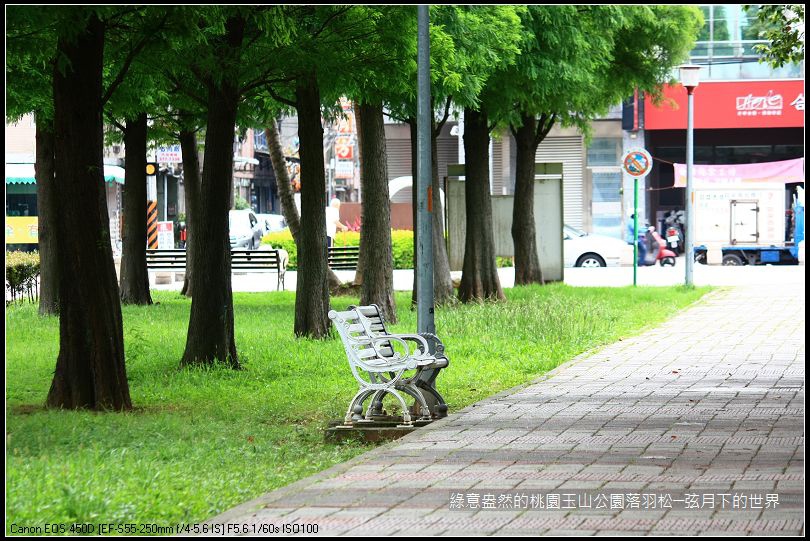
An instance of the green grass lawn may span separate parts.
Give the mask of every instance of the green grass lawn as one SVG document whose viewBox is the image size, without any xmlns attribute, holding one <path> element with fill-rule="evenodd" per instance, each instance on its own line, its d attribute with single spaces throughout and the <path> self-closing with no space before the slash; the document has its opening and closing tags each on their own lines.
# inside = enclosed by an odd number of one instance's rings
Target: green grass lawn
<svg viewBox="0 0 810 541">
<path fill-rule="evenodd" d="M 58 319 L 39 317 L 34 305 L 12 306 L 6 312 L 7 479 L 6 533 L 11 523 L 24 524 L 106 522 L 168 525 L 178 522 L 200 522 L 231 507 L 350 458 L 369 448 L 358 444 L 325 444 L 322 433 L 329 420 L 341 418 L 356 389 L 339 339 L 319 341 L 293 338 L 294 293 L 235 294 L 236 342 L 244 370 L 178 368 L 185 343 L 190 301 L 173 292 L 153 292 L 154 307 L 123 307 L 127 370 L 134 410 L 126 414 L 44 410 L 43 405 L 49 388 L 58 350 Z M 436 310 L 436 325 L 452 364 L 440 376 L 437 385 L 454 411 L 497 392 L 531 380 L 588 349 L 606 344 L 662 321 L 708 292 L 708 288 L 575 288 L 557 284 L 541 287 L 520 287 L 506 291 L 508 303 L 461 306 Z M 409 308 L 410 293 L 397 294 L 400 322 L 393 329 L 399 332 L 415 332 L 416 316 Z M 331 302 L 340 309 L 358 300 L 341 296 Z"/>
</svg>

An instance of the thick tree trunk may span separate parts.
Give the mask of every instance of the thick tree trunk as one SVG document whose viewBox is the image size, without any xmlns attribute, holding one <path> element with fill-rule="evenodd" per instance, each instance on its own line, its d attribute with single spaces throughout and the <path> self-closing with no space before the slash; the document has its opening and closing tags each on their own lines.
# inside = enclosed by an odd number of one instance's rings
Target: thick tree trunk
<svg viewBox="0 0 810 541">
<path fill-rule="evenodd" d="M 103 171 L 102 76 L 104 41 L 104 24 L 93 14 L 84 28 L 78 28 L 74 39 L 59 38 L 56 54 L 65 60 L 65 72 L 54 69 L 55 145 L 55 197 L 58 202 L 55 225 L 58 249 L 60 332 L 60 348 L 53 380 L 47 399 L 47 406 L 55 408 L 82 408 L 122 410 L 132 409 L 125 367 L 122 321 L 118 287 L 112 252 Z"/>
<path fill-rule="evenodd" d="M 294 331 L 296 336 L 319 338 L 327 336 L 329 331 L 329 290 L 327 280 L 327 257 L 325 213 L 325 184 L 323 146 L 323 129 L 321 121 L 320 95 L 316 77 L 312 74 L 298 79 L 296 86 L 296 109 L 298 114 L 301 167 L 301 199 L 302 215 L 301 228 L 298 240 L 298 272 Z"/>
<path fill-rule="evenodd" d="M 513 218 L 511 231 L 513 239 L 515 254 L 515 284 L 544 283 L 543 274 L 540 265 L 536 245 L 536 233 L 534 211 L 534 185 L 535 157 L 538 144 L 535 135 L 537 127 L 537 122 L 533 115 L 524 115 L 522 119 L 522 126 L 514 130 L 517 148 L 515 193 L 513 209 Z"/>
<path fill-rule="evenodd" d="M 186 259 L 187 263 L 183 287 L 180 293 L 188 297 L 193 297 L 193 284 L 194 268 L 192 264 L 194 260 L 192 256 L 193 251 L 190 240 L 194 233 L 196 216 L 198 216 L 200 184 L 201 186 L 199 160 L 196 133 L 192 130 L 181 130 L 179 136 L 183 158 L 183 168 L 186 223 Z"/>
<path fill-rule="evenodd" d="M 281 145 L 277 127 L 274 120 L 269 128 L 265 128 L 265 133 L 268 144 L 271 162 L 276 179 L 277 187 L 281 203 L 282 213 L 289 227 L 297 248 L 300 252 L 299 239 L 300 217 L 296 206 L 289 176 Z M 341 281 L 331 269 L 327 268 L 327 277 L 330 290 L 335 290 L 341 286 Z"/>
<path fill-rule="evenodd" d="M 464 108 L 464 143 L 466 160 L 465 169 L 466 229 L 465 250 L 461 283 L 459 289 L 459 298 L 462 302 L 479 301 L 489 299 L 499 300 L 505 298 L 498 278 L 492 228 L 492 214 L 489 175 L 489 134 L 488 121 L 486 113 Z"/>
<path fill-rule="evenodd" d="M 230 77 L 224 77 L 218 82 L 208 81 L 208 106 L 204 166 L 200 191 L 199 213 L 195 217 L 194 234 L 189 238 L 192 250 L 192 267 L 203 272 L 195 272 L 193 277 L 195 293 L 193 297 L 185 352 L 181 361 L 181 365 L 208 364 L 220 361 L 239 369 L 239 365 L 234 336 L 234 323 L 229 234 L 229 203 L 232 190 L 233 154 L 233 140 L 237 110 L 240 98 L 237 82 Z M 223 70 L 238 63 L 244 30 L 244 20 L 232 17 L 226 24 L 225 43 L 218 53 Z"/>
<path fill-rule="evenodd" d="M 357 105 L 358 136 L 361 152 L 361 186 L 363 197 L 361 214 L 362 222 L 360 245 L 360 255 L 365 261 L 360 301 L 362 305 L 376 304 L 382 311 L 386 320 L 396 324 L 396 306 L 393 290 L 393 264 L 386 147 L 382 102 Z"/>
<path fill-rule="evenodd" d="M 47 118 L 40 113 L 35 115 L 36 125 L 36 154 L 35 169 L 37 196 L 38 233 L 40 265 L 39 300 L 39 315 L 58 315 L 58 270 L 56 233 L 54 229 L 57 209 L 54 191 L 55 141 L 53 126 L 53 120 Z"/>
<path fill-rule="evenodd" d="M 121 302 L 125 304 L 151 305 L 152 301 L 149 288 L 149 281 L 146 258 L 147 206 L 147 188 L 146 163 L 147 141 L 147 114 L 143 113 L 131 120 L 127 120 L 124 136 L 124 143 L 127 155 L 125 166 L 126 182 L 124 186 L 124 222 L 120 285 Z"/>
</svg>

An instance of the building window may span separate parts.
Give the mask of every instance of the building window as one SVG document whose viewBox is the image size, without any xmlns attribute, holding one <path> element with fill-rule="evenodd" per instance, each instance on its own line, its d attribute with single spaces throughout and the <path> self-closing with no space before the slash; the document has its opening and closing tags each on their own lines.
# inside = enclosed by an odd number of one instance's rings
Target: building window
<svg viewBox="0 0 810 541">
<path fill-rule="evenodd" d="M 263 129 L 254 129 L 254 151 L 268 151 L 268 146 L 267 141 L 265 133 Z"/>
<path fill-rule="evenodd" d="M 588 148 L 587 159 L 589 167 L 614 166 L 619 166 L 619 155 L 621 147 L 621 140 L 617 138 L 594 138 Z"/>
<path fill-rule="evenodd" d="M 695 46 L 690 55 L 692 62 L 706 66 L 700 77 L 706 80 L 750 79 L 791 78 L 803 78 L 803 64 L 789 64 L 780 68 L 773 68 L 769 64 L 758 62 L 760 55 L 755 50 L 755 45 L 768 43 L 760 37 L 764 31 L 772 27 L 772 23 L 760 23 L 757 19 L 758 6 L 753 5 L 746 11 L 742 5 L 700 5 L 704 18 L 704 24 L 697 38 Z"/>
<path fill-rule="evenodd" d="M 622 178 L 622 171 L 618 168 L 602 168 L 592 171 L 592 233 L 622 238 L 621 222 L 622 218 L 622 196 L 621 192 Z"/>
</svg>

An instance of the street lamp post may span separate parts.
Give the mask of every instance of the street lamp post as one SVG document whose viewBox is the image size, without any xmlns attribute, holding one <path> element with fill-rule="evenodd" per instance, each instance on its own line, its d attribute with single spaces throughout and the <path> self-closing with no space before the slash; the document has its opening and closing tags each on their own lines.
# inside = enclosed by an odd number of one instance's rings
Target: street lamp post
<svg viewBox="0 0 810 541">
<path fill-rule="evenodd" d="M 694 144 L 694 90 L 699 85 L 700 71 L 701 67 L 696 65 L 683 65 L 679 67 L 681 84 L 686 88 L 688 95 L 688 109 L 686 160 L 686 202 L 685 206 L 686 216 L 685 247 L 685 266 L 686 270 L 685 281 L 686 286 L 693 286 L 694 250 L 694 242 L 693 189 L 692 182 L 693 178 Z"/>
</svg>

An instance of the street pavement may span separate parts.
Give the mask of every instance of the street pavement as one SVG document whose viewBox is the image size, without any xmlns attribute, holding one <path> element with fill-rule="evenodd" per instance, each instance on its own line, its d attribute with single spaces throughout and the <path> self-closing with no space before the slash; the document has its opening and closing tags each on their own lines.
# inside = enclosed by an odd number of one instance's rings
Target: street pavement
<svg viewBox="0 0 810 541">
<path fill-rule="evenodd" d="M 703 285 L 724 286 L 755 285 L 766 286 L 772 283 L 803 283 L 805 266 L 712 266 L 696 264 L 694 268 L 694 283 L 699 286 Z M 633 267 L 609 267 L 605 268 L 564 268 L 564 282 L 572 286 L 605 287 L 619 287 L 633 285 Z M 684 258 L 679 256 L 675 267 L 643 267 L 638 269 L 637 284 L 644 286 L 666 286 L 683 284 L 685 277 Z M 275 273 L 244 273 L 232 275 L 232 291 L 247 292 L 276 291 L 277 281 Z M 177 273 L 175 280 L 165 284 L 156 284 L 156 274 L 170 281 L 171 274 L 150 272 L 151 287 L 155 289 L 180 291 L 182 287 L 182 273 Z M 394 290 L 409 291 L 413 286 L 413 270 L 394 270 Z M 502 268 L 498 270 L 502 288 L 514 287 L 514 268 Z M 285 279 L 285 291 L 296 291 L 297 272 L 288 270 Z M 354 280 L 355 271 L 339 270 L 335 272 L 343 282 Z M 460 279 L 461 271 L 451 272 L 454 279 Z"/>
<path fill-rule="evenodd" d="M 590 534 L 595 535 L 804 534 L 804 428 L 805 292 L 803 275 L 792 274 L 789 280 L 719 289 L 658 327 L 579 357 L 530 384 L 498 394 L 355 459 L 234 508 L 209 521 L 233 532 L 274 532 L 273 528 L 317 528 L 319 534 L 354 535 L 521 535 Z"/>
</svg>

